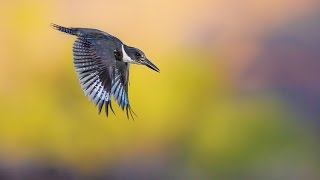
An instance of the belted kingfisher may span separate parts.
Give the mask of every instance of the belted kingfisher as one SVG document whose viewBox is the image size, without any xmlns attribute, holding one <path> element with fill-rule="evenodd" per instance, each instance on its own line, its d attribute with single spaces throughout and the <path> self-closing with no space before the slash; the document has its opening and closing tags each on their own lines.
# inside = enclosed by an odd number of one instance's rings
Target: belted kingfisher
<svg viewBox="0 0 320 180">
<path fill-rule="evenodd" d="M 53 28 L 68 34 L 77 36 L 77 38 L 73 45 L 73 62 L 82 88 L 85 94 L 97 107 L 98 104 L 98 113 L 100 114 L 103 107 L 105 105 L 106 116 L 108 116 L 108 111 L 109 107 L 114 112 L 111 105 L 111 96 L 113 96 L 115 100 L 121 108 L 126 110 L 127 118 L 129 118 L 129 113 L 132 118 L 134 113 L 130 105 L 128 97 L 129 68 L 129 64 L 139 64 L 144 65 L 158 72 L 160 71 L 159 68 L 146 58 L 145 54 L 139 49 L 125 45 L 122 41 L 108 33 L 96 29 L 86 28 L 68 28 L 54 24 L 51 24 Z"/>
</svg>

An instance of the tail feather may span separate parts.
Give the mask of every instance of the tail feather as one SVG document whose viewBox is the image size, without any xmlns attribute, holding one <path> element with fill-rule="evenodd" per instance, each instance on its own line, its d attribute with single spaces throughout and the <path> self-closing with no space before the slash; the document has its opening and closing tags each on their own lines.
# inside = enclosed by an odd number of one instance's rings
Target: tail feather
<svg viewBox="0 0 320 180">
<path fill-rule="evenodd" d="M 53 28 L 62 32 L 73 35 L 77 35 L 77 32 L 75 28 L 68 28 L 55 24 L 52 23 L 51 25 L 52 27 Z"/>
</svg>

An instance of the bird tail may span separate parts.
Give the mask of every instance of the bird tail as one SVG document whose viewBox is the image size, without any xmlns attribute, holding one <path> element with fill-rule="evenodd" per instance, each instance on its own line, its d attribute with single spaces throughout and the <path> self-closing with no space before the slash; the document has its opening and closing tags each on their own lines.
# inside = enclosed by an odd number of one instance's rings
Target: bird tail
<svg viewBox="0 0 320 180">
<path fill-rule="evenodd" d="M 68 28 L 55 24 L 52 23 L 51 25 L 53 29 L 55 29 L 65 33 L 73 35 L 77 35 L 77 29 L 75 28 Z"/>
</svg>

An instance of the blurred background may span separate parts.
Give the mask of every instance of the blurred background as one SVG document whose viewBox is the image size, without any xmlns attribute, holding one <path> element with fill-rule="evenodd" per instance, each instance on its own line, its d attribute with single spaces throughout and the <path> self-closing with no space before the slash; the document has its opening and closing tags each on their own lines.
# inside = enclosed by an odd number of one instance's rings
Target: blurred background
<svg viewBox="0 0 320 180">
<path fill-rule="evenodd" d="M 151 1 L 146 0 L 130 1 L 106 1 L 18 0 L 8 1 L 0 0 L 0 54 L 0 179 L 227 179 L 279 179 L 283 180 L 300 179 L 307 180 L 320 179 L 320 153 L 319 149 L 320 111 L 320 4 L 318 0 L 279 0 L 267 1 L 243 0 L 239 1 L 213 0 L 173 0 Z M 53 30 L 50 23 L 71 27 L 88 27 L 100 29 L 118 37 L 127 44 L 142 49 L 151 60 L 162 70 L 157 74 L 144 66 L 131 65 L 129 96 L 131 104 L 138 117 L 135 121 L 127 120 L 126 115 L 114 104 L 116 115 L 106 118 L 104 114 L 98 115 L 97 110 L 82 92 L 72 63 L 72 44 L 76 38 Z"/>
</svg>

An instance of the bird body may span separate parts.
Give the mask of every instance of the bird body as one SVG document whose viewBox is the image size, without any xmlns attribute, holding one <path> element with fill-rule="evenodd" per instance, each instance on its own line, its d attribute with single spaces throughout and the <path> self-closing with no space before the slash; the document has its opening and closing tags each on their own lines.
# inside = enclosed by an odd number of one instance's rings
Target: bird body
<svg viewBox="0 0 320 180">
<path fill-rule="evenodd" d="M 85 94 L 98 108 L 99 115 L 104 105 L 107 117 L 109 108 L 113 111 L 111 104 L 111 97 L 113 96 L 115 100 L 121 108 L 126 110 L 127 117 L 129 118 L 129 113 L 132 118 L 134 113 L 130 105 L 128 97 L 129 68 L 129 64 L 140 64 L 145 65 L 159 73 L 159 70 L 152 62 L 148 60 L 142 51 L 136 48 L 125 45 L 123 42 L 116 37 L 100 30 L 87 28 L 68 28 L 54 24 L 51 24 L 53 28 L 68 34 L 77 36 L 77 38 L 73 45 L 73 62 L 82 88 Z"/>
</svg>

